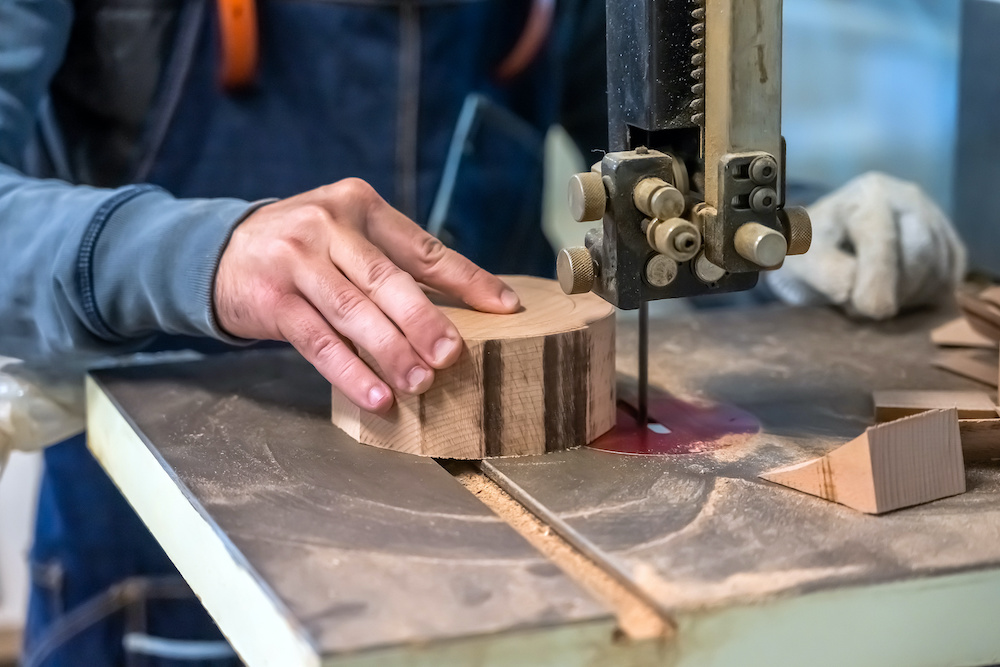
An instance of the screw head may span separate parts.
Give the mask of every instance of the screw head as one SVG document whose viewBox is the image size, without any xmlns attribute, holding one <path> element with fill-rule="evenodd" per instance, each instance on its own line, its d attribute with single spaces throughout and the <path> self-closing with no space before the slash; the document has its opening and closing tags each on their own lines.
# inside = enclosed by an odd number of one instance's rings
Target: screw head
<svg viewBox="0 0 1000 667">
<path fill-rule="evenodd" d="M 774 189 L 767 187 L 758 187 L 752 191 L 750 198 L 751 208 L 758 213 L 770 213 L 775 211 L 778 203 L 778 196 Z"/>
<path fill-rule="evenodd" d="M 645 276 L 648 283 L 653 286 L 662 288 L 668 285 L 674 281 L 678 274 L 678 263 L 672 259 L 662 254 L 655 254 L 648 261 L 645 268 Z"/>
<path fill-rule="evenodd" d="M 761 155 L 754 159 L 750 164 L 749 173 L 751 179 L 758 185 L 764 185 L 772 183 L 777 178 L 777 164 L 774 158 L 768 155 Z"/>
<path fill-rule="evenodd" d="M 678 253 L 684 255 L 696 251 L 700 246 L 699 239 L 697 235 L 688 231 L 681 231 L 673 239 L 674 246 Z"/>
</svg>

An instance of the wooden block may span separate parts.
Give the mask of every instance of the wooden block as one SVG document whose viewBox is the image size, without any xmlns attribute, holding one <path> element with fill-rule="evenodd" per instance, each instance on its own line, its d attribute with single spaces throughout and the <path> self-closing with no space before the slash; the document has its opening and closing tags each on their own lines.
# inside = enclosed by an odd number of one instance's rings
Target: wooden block
<svg viewBox="0 0 1000 667">
<path fill-rule="evenodd" d="M 986 393 L 975 391 L 878 391 L 873 394 L 875 409 L 875 420 L 880 423 L 891 421 L 932 409 L 957 408 L 959 419 L 997 419 L 996 406 Z"/>
<path fill-rule="evenodd" d="M 965 463 L 974 463 L 995 462 L 1000 460 L 1000 419 L 995 418 L 991 419 L 964 419 L 959 421 L 960 435 Z"/>
<path fill-rule="evenodd" d="M 948 350 L 939 352 L 931 361 L 931 365 L 992 387 L 997 387 L 998 381 L 998 369 L 996 356 L 983 350 Z"/>
<path fill-rule="evenodd" d="M 510 315 L 485 314 L 463 307 L 439 304 L 442 311 L 454 322 L 466 342 L 465 352 L 453 367 L 437 372 L 433 387 L 421 396 L 399 396 L 388 415 L 377 415 L 360 410 L 334 389 L 332 422 L 361 443 L 409 453 L 440 458 L 466 459 L 546 453 L 585 445 L 609 430 L 615 424 L 615 309 L 595 294 L 566 296 L 555 281 L 519 276 L 505 278 L 520 296 L 523 311 Z M 362 358 L 371 365 L 372 359 L 362 352 Z"/>
<path fill-rule="evenodd" d="M 764 479 L 872 514 L 879 514 L 965 492 L 965 474 L 957 409 L 946 410 L 934 410 L 871 427 L 863 435 L 822 457 L 760 475 Z"/>
<path fill-rule="evenodd" d="M 966 347 L 992 349 L 997 345 L 995 341 L 975 331 L 964 317 L 959 317 L 944 324 L 932 330 L 930 335 L 932 342 L 939 346 L 950 347 Z"/>
<path fill-rule="evenodd" d="M 956 296 L 956 300 L 962 312 L 972 329 L 995 342 L 1000 340 L 1000 307 L 993 303 L 976 296 L 959 292 Z"/>
</svg>

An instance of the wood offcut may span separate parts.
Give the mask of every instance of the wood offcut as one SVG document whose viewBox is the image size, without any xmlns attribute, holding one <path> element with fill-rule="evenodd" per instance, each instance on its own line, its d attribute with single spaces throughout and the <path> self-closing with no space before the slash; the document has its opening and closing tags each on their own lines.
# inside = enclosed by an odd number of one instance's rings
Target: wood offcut
<svg viewBox="0 0 1000 667">
<path fill-rule="evenodd" d="M 930 333 L 931 341 L 941 347 L 962 347 L 992 349 L 996 348 L 997 342 L 975 331 L 964 317 L 959 317 L 935 328 Z"/>
<path fill-rule="evenodd" d="M 965 473 L 957 408 L 934 410 L 871 427 L 861 436 L 822 457 L 762 474 L 761 478 L 871 514 L 878 514 L 947 497 L 965 492 Z"/>
<path fill-rule="evenodd" d="M 993 351 L 974 349 L 946 350 L 940 352 L 931 359 L 931 365 L 938 368 L 991 387 L 998 387 L 998 363 L 995 347 Z"/>
<path fill-rule="evenodd" d="M 465 341 L 465 350 L 456 365 L 437 372 L 433 386 L 421 396 L 400 396 L 388 414 L 378 415 L 360 410 L 334 388 L 332 422 L 361 443 L 436 458 L 465 459 L 538 454 L 583 446 L 609 430 L 615 424 L 615 320 L 613 307 L 593 294 L 566 296 L 555 281 L 522 276 L 504 277 L 519 295 L 523 308 L 519 313 L 505 315 L 481 313 L 462 306 L 438 304 L 442 311 L 454 322 Z M 362 356 L 369 365 L 373 360 L 362 351 Z"/>
<path fill-rule="evenodd" d="M 996 419 L 998 415 L 994 403 L 986 393 L 977 391 L 892 390 L 874 392 L 873 399 L 875 406 L 875 420 L 879 423 L 891 421 L 934 409 L 957 408 L 959 419 Z"/>
</svg>

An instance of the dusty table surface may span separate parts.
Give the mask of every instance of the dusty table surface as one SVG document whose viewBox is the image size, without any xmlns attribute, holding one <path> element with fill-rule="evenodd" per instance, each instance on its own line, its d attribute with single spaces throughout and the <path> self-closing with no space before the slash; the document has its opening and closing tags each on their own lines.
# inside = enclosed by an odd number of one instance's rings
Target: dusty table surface
<svg viewBox="0 0 1000 667">
<path fill-rule="evenodd" d="M 968 493 L 875 518 L 762 480 L 757 475 L 773 468 L 818 456 L 853 438 L 874 422 L 871 391 L 886 389 L 978 389 L 996 395 L 985 386 L 931 367 L 929 329 L 946 318 L 946 313 L 925 311 L 880 324 L 854 322 L 832 310 L 774 308 L 745 311 L 706 312 L 650 323 L 650 382 L 675 396 L 696 403 L 724 403 L 744 409 L 760 420 L 760 433 L 732 438 L 736 444 L 710 452 L 673 456 L 625 456 L 586 449 L 541 457 L 494 460 L 483 464 L 484 470 L 525 502 L 536 507 L 587 549 L 601 553 L 621 576 L 631 580 L 662 608 L 672 611 L 759 600 L 768 595 L 802 592 L 851 584 L 868 584 L 1000 565 L 1000 467 L 985 465 L 968 469 Z M 618 371 L 634 372 L 636 338 L 633 326 L 619 328 Z"/>
<path fill-rule="evenodd" d="M 919 312 L 884 324 L 856 323 L 829 309 L 767 309 L 703 312 L 651 323 L 650 376 L 654 384 L 691 403 L 721 402 L 742 408 L 760 420 L 761 430 L 716 451 L 668 457 L 632 457 L 582 449 L 543 456 L 484 461 L 481 469 L 587 555 L 659 609 L 677 615 L 806 597 L 805 593 L 862 588 L 955 573 L 1000 570 L 1000 469 L 988 465 L 969 468 L 967 494 L 875 518 L 759 480 L 759 472 L 824 453 L 861 433 L 873 420 L 872 391 L 883 389 L 980 389 L 984 387 L 931 367 L 928 331 L 951 313 Z M 237 353 L 188 363 L 98 372 L 94 380 L 187 502 L 322 657 L 358 654 L 390 646 L 435 646 L 468 639 L 595 625 L 611 645 L 612 613 L 529 546 L 433 461 L 357 445 L 329 424 L 329 393 L 325 382 L 291 351 Z M 720 652 L 730 640 L 739 656 L 751 644 L 738 644 L 759 630 L 738 631 L 730 620 L 703 630 L 710 639 L 695 651 L 683 638 L 697 635 L 683 619 L 676 651 L 667 664 L 734 664 Z M 560 664 L 624 664 L 592 647 L 571 656 L 572 636 L 558 649 L 533 643 L 532 662 L 544 663 L 539 646 Z M 635 324 L 621 322 L 618 337 L 619 373 L 635 373 Z M 502 651 L 474 653 L 479 664 L 528 664 Z M 827 664 L 862 664 L 831 650 Z M 784 645 L 785 663 L 770 658 L 758 664 L 795 664 L 796 656 Z M 911 636 L 899 645 L 931 654 Z M 453 664 L 466 664 L 470 654 L 449 654 Z M 968 655 L 980 656 L 995 649 L 991 644 Z M 927 623 L 949 632 L 937 616 Z M 424 664 L 450 664 L 438 657 Z M 927 633 L 929 647 L 941 643 Z"/>
<path fill-rule="evenodd" d="M 103 371 L 92 374 L 100 391 L 111 400 L 188 501 L 298 632 L 323 657 L 413 643 L 426 643 L 514 630 L 529 630 L 610 618 L 610 613 L 480 502 L 435 461 L 357 444 L 330 423 L 330 385 L 292 350 L 233 353 L 191 362 Z M 111 474 L 134 505 L 148 480 L 137 470 Z M 170 555 L 186 537 L 156 528 L 156 518 L 138 511 Z M 92 440 L 98 430 L 91 422 Z"/>
</svg>

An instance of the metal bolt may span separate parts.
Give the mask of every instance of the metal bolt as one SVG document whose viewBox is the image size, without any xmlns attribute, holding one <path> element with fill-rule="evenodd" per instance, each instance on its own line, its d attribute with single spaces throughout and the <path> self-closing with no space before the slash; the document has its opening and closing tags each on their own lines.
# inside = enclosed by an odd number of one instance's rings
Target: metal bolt
<svg viewBox="0 0 1000 667">
<path fill-rule="evenodd" d="M 654 219 L 649 222 L 646 231 L 647 240 L 651 248 L 679 262 L 687 261 L 695 257 L 701 246 L 701 236 L 697 227 L 687 220 L 676 218 L 666 220 Z"/>
<path fill-rule="evenodd" d="M 686 205 L 684 195 L 677 189 L 668 185 L 658 189 L 650 199 L 650 204 L 653 217 L 664 219 L 674 218 L 680 216 L 683 212 Z"/>
<path fill-rule="evenodd" d="M 607 195 L 601 175 L 592 171 L 572 176 L 569 183 L 568 194 L 570 212 L 574 219 L 580 222 L 594 221 L 602 219 L 606 210 Z"/>
<path fill-rule="evenodd" d="M 645 215 L 651 218 L 669 219 L 680 216 L 686 205 L 684 195 L 676 188 L 657 177 L 648 177 L 638 182 L 633 191 L 633 201 L 637 208 Z"/>
<path fill-rule="evenodd" d="M 765 185 L 774 181 L 777 175 L 777 164 L 774 158 L 768 155 L 763 155 L 754 159 L 750 164 L 749 173 L 751 179 L 759 185 Z"/>
<path fill-rule="evenodd" d="M 657 254 L 652 256 L 645 266 L 645 273 L 647 282 L 652 286 L 661 288 L 667 286 L 675 280 L 678 274 L 678 263 L 672 259 L 661 254 Z"/>
<path fill-rule="evenodd" d="M 776 210 L 778 197 L 775 191 L 769 187 L 758 187 L 752 191 L 750 198 L 751 208 L 758 213 L 770 213 Z"/>
<path fill-rule="evenodd" d="M 557 258 L 557 273 L 558 281 L 565 294 L 578 294 L 590 291 L 593 287 L 595 276 L 594 261 L 589 251 L 583 247 L 575 247 L 561 250 Z"/>
<path fill-rule="evenodd" d="M 780 265 L 786 256 L 788 247 L 785 237 L 777 231 L 755 222 L 750 222 L 742 225 L 737 231 L 734 238 L 734 242 L 737 252 L 747 260 L 764 268 L 774 268 Z"/>
<path fill-rule="evenodd" d="M 682 230 L 675 235 L 673 240 L 674 246 L 677 252 L 686 255 L 699 246 L 699 240 L 697 235 L 687 230 Z"/>
</svg>

